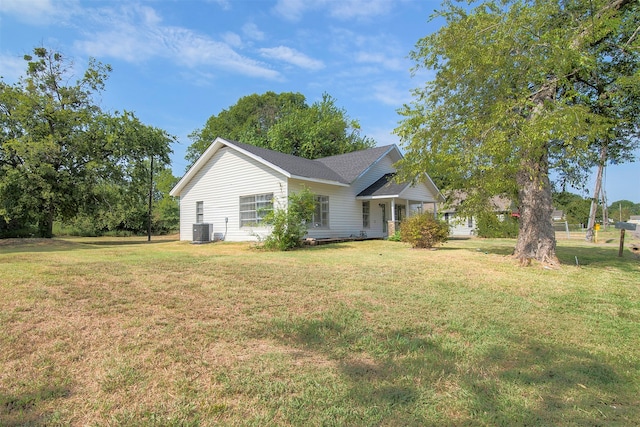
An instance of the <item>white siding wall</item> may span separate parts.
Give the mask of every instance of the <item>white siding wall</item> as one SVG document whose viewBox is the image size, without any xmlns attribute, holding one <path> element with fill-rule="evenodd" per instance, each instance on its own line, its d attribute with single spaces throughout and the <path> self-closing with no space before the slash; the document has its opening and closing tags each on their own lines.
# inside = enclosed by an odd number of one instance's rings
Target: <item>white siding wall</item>
<svg viewBox="0 0 640 427">
<path fill-rule="evenodd" d="M 359 179 L 354 183 L 354 194 L 358 194 L 371 185 L 379 179 L 385 174 L 395 172 L 395 168 L 393 166 L 393 161 L 388 157 L 390 156 L 386 156 L 378 162 Z"/>
<path fill-rule="evenodd" d="M 475 235 L 477 224 L 475 218 L 471 217 L 471 226 L 469 226 L 469 219 L 464 217 L 456 216 L 455 214 L 449 213 L 449 218 L 448 222 L 450 226 L 450 235 L 455 236 L 471 236 Z"/>
<path fill-rule="evenodd" d="M 219 239 L 223 237 L 229 241 L 245 241 L 258 239 L 253 233 L 264 235 L 268 233 L 268 229 L 261 227 L 255 228 L 239 227 L 239 197 L 272 192 L 275 199 L 286 199 L 287 189 L 286 177 L 234 150 L 225 147 L 220 149 L 198 173 L 181 192 L 180 203 L 180 239 L 191 241 L 193 236 L 193 225 L 196 221 L 196 202 L 204 201 L 204 222 L 213 224 L 213 238 Z M 229 219 L 225 230 L 225 218 Z"/>
<path fill-rule="evenodd" d="M 257 240 L 257 235 L 266 236 L 270 230 L 265 227 L 255 228 L 239 227 L 239 197 L 273 192 L 276 203 L 286 203 L 286 195 L 306 187 L 318 195 L 329 196 L 329 228 L 310 228 L 307 236 L 317 238 L 358 236 L 364 231 L 368 237 L 384 237 L 381 204 L 386 204 L 387 221 L 391 219 L 391 209 L 389 200 L 370 200 L 370 225 L 368 229 L 363 229 L 362 218 L 362 200 L 356 200 L 356 195 L 387 173 L 394 172 L 393 161 L 389 156 L 383 158 L 350 187 L 345 187 L 295 180 L 291 180 L 288 185 L 285 176 L 270 169 L 232 149 L 221 148 L 198 173 L 182 191 L 180 201 L 180 239 L 189 241 L 193 238 L 193 225 L 196 221 L 196 202 L 200 201 L 204 202 L 204 222 L 213 224 L 213 238 L 234 241 Z M 420 184 L 415 187 L 407 189 L 401 197 L 417 201 L 429 201 L 435 198 L 424 184 Z M 228 221 L 225 229 L 225 217 Z"/>
<path fill-rule="evenodd" d="M 369 238 L 377 238 L 386 237 L 385 227 L 383 223 L 381 204 L 386 204 L 386 211 L 387 221 L 391 219 L 391 206 L 388 200 L 370 200 L 370 225 L 368 229 L 363 229 Z M 354 185 L 354 197 L 362 191 L 367 188 L 387 173 L 395 172 L 393 165 L 393 161 L 388 155 L 377 163 L 360 178 Z M 358 200 L 356 208 L 358 212 L 359 226 L 362 230 L 362 201 Z"/>
<path fill-rule="evenodd" d="M 419 183 L 415 186 L 406 188 L 402 193 L 401 197 L 412 201 L 427 202 L 434 202 L 436 199 L 436 195 L 432 193 L 424 183 Z"/>
<path fill-rule="evenodd" d="M 303 181 L 291 180 L 289 188 L 291 192 L 297 192 L 306 187 L 315 194 L 329 197 L 329 228 L 309 228 L 308 237 L 321 238 L 332 238 L 354 236 L 359 236 L 362 229 L 362 205 L 361 201 L 355 199 L 356 195 L 351 187 L 342 187 L 324 184 L 320 184 Z"/>
</svg>

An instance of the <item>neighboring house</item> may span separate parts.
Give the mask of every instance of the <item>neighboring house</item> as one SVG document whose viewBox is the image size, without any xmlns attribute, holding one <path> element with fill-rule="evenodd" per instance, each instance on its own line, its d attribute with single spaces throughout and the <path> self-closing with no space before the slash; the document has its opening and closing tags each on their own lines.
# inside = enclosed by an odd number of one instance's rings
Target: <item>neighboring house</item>
<svg viewBox="0 0 640 427">
<path fill-rule="evenodd" d="M 445 208 L 440 210 L 440 214 L 443 220 L 449 224 L 450 228 L 450 235 L 455 236 L 466 236 L 475 235 L 478 226 L 477 222 L 477 218 L 472 216 L 468 217 L 461 216 L 458 212 L 458 208 L 464 201 L 466 197 L 466 193 L 459 191 L 453 191 Z M 496 196 L 491 198 L 490 202 L 492 206 L 492 209 L 501 221 L 512 214 L 511 201 L 504 197 Z"/>
<path fill-rule="evenodd" d="M 566 220 L 565 219 L 565 216 L 563 210 L 554 209 L 552 213 L 552 220 L 557 222 Z"/>
<path fill-rule="evenodd" d="M 170 192 L 171 196 L 180 196 L 180 240 L 193 240 L 195 224 L 211 224 L 210 237 L 215 240 L 242 241 L 258 240 L 268 235 L 271 229 L 260 222 L 265 209 L 286 205 L 288 196 L 306 187 L 316 195 L 316 211 L 308 230 L 308 238 L 340 238 L 352 236 L 385 237 L 394 230 L 395 224 L 406 216 L 421 211 L 426 203 L 434 209 L 444 198 L 428 176 L 415 185 L 397 184 L 392 179 L 395 173 L 393 165 L 403 157 L 396 145 L 391 145 L 313 160 L 298 157 L 242 143 L 217 138 L 207 149 Z"/>
<path fill-rule="evenodd" d="M 640 215 L 631 215 L 629 220 L 627 222 L 636 224 L 640 224 Z"/>
</svg>

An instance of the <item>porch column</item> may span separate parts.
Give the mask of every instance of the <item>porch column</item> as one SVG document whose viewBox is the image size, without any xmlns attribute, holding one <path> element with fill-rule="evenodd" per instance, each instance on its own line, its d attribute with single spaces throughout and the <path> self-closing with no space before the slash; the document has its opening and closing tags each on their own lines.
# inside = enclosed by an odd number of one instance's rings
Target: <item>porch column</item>
<svg viewBox="0 0 640 427">
<path fill-rule="evenodd" d="M 391 236 L 395 234 L 396 230 L 395 206 L 395 199 L 392 198 L 390 204 L 391 208 L 391 218 L 388 222 L 388 227 L 387 225 L 388 231 L 388 235 Z"/>
</svg>

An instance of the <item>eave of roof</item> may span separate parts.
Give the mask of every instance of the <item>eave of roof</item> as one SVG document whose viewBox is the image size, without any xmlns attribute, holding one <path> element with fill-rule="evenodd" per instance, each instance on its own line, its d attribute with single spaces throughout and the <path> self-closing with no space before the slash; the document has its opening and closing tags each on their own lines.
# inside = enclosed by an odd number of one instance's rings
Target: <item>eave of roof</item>
<svg viewBox="0 0 640 427">
<path fill-rule="evenodd" d="M 288 178 L 292 178 L 314 182 L 330 184 L 340 186 L 348 186 L 349 182 L 323 163 L 313 160 L 303 158 L 266 149 L 252 145 L 228 140 L 218 137 L 205 151 L 179 181 L 170 192 L 170 196 L 178 196 L 182 190 L 219 149 L 223 147 L 228 147 L 237 151 L 274 170 L 278 171 Z"/>
<path fill-rule="evenodd" d="M 367 172 L 385 157 L 391 155 L 392 161 L 397 161 L 403 157 L 396 145 L 383 146 L 335 156 L 312 160 L 278 152 L 248 144 L 232 141 L 217 137 L 214 141 L 185 174 L 170 192 L 170 196 L 178 196 L 183 189 L 216 152 L 223 147 L 229 147 L 282 174 L 288 178 L 340 186 L 348 186 Z M 380 187 L 374 193 L 357 197 L 361 198 L 399 197 L 401 192 L 408 187 L 409 183 L 399 184 L 384 181 L 384 177 L 377 181 Z M 426 179 L 425 184 L 433 191 L 439 201 L 444 201 L 444 198 L 431 179 L 425 173 Z"/>
<path fill-rule="evenodd" d="M 403 157 L 396 145 L 386 145 L 388 146 L 375 147 L 368 149 L 317 159 L 315 161 L 322 163 L 341 176 L 345 182 L 352 183 L 362 176 L 369 170 L 391 152 L 395 162 Z"/>
<path fill-rule="evenodd" d="M 398 197 L 403 190 L 409 185 L 408 183 L 398 184 L 393 181 L 394 173 L 387 173 L 357 195 L 358 198 L 369 198 L 373 199 L 377 198 Z"/>
<path fill-rule="evenodd" d="M 289 178 L 294 178 L 318 182 L 331 183 L 339 185 L 348 185 L 348 183 L 337 173 L 325 165 L 317 161 L 299 157 L 247 144 L 234 141 L 228 141 L 231 145 L 236 147 L 245 154 L 266 165 L 277 169 Z"/>
</svg>

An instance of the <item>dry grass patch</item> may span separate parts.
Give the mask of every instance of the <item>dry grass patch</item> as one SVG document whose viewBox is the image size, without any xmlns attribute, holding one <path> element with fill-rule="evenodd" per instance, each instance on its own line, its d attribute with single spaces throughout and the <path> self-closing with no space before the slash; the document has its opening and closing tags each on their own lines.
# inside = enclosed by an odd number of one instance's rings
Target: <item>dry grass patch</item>
<svg viewBox="0 0 640 427">
<path fill-rule="evenodd" d="M 640 418 L 640 366 L 637 333 L 640 311 L 638 296 L 640 263 L 631 256 L 618 258 L 615 244 L 592 245 L 564 241 L 557 252 L 565 264 L 559 269 L 519 268 L 509 255 L 513 242 L 502 240 L 453 240 L 437 251 L 414 250 L 395 242 L 372 241 L 315 247 L 286 253 L 262 252 L 247 244 L 224 243 L 194 245 L 169 239 L 153 241 L 108 238 L 0 242 L 0 265 L 0 425 L 421 425 L 628 424 Z M 583 262 L 579 268 L 570 262 L 577 255 Z"/>
</svg>

